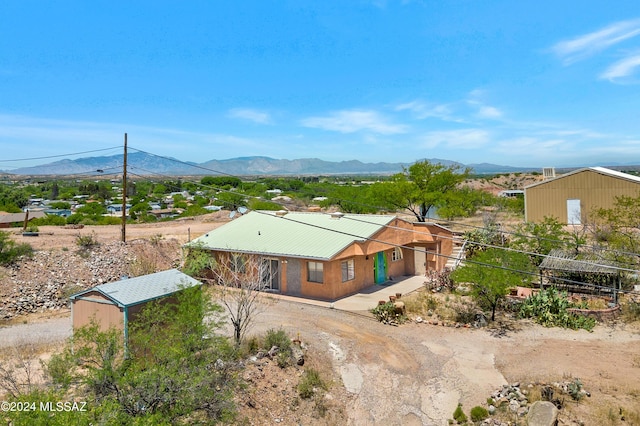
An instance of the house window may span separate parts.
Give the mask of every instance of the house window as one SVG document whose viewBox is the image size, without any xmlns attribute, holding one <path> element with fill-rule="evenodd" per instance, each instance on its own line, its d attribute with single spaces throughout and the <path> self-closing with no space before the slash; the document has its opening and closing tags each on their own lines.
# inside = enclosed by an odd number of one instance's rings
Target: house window
<svg viewBox="0 0 640 426">
<path fill-rule="evenodd" d="M 307 262 L 308 270 L 308 281 L 311 282 L 323 283 L 323 264 L 319 262 Z"/>
<path fill-rule="evenodd" d="M 240 273 L 245 273 L 246 271 L 246 266 L 247 260 L 244 255 L 236 254 L 232 254 L 230 261 L 230 267 L 233 272 Z"/>
<path fill-rule="evenodd" d="M 345 281 L 353 280 L 355 277 L 355 268 L 354 261 L 355 260 L 351 259 L 346 261 L 341 262 L 342 278 L 342 282 L 347 282 Z"/>
<path fill-rule="evenodd" d="M 395 247 L 392 253 L 392 261 L 398 261 L 403 259 L 402 249 L 399 247 Z"/>
</svg>

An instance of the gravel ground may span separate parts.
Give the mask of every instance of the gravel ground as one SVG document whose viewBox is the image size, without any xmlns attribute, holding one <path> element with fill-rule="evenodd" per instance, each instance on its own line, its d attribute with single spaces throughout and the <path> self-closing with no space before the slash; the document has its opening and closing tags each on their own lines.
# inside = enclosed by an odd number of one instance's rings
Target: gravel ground
<svg viewBox="0 0 640 426">
<path fill-rule="evenodd" d="M 344 403 L 347 425 L 445 425 L 459 401 L 468 409 L 485 401 L 493 390 L 508 381 L 547 381 L 562 380 L 567 377 L 579 377 L 592 394 L 591 400 L 614 406 L 639 407 L 640 335 L 637 325 L 600 325 L 592 332 L 549 329 L 524 323 L 498 333 L 487 329 L 460 329 L 412 323 L 396 327 L 380 324 L 369 317 L 311 305 L 281 300 L 264 307 L 252 331 L 258 333 L 281 327 L 292 336 L 297 336 L 310 347 L 310 353 L 324 354 L 328 368 L 333 370 L 344 386 L 332 390 L 333 398 Z M 11 325 L 0 327 L 0 347 L 9 347 L 27 341 L 62 342 L 70 333 L 70 316 L 55 317 L 54 312 L 65 313 L 59 310 L 43 312 L 35 320 L 32 316 L 12 320 Z M 71 256 L 77 230 L 68 232 L 53 228 L 53 234 L 37 240 L 41 250 L 51 252 L 51 265 L 44 259 L 39 259 L 46 267 L 41 282 L 68 280 L 75 283 L 80 279 L 58 271 L 52 275 L 48 268 L 72 260 L 56 261 L 58 255 Z M 130 227 L 130 233 L 137 232 L 137 238 L 148 238 L 160 234 L 167 240 L 176 240 L 181 243 L 219 225 L 221 218 L 212 218 L 210 222 L 194 221 Z M 99 241 L 107 247 L 119 238 L 119 227 L 91 227 L 82 233 L 96 232 Z M 16 281 L 28 281 L 19 271 L 4 271 L 4 279 L 9 280 L 3 290 L 12 291 Z M 589 420 L 591 404 L 584 403 L 575 409 L 585 410 L 583 419 Z M 94 273 L 87 273 L 83 285 L 93 285 Z M 283 418 L 280 424 L 296 424 L 293 419 Z M 31 277 L 35 270 L 25 265 L 25 270 Z"/>
</svg>

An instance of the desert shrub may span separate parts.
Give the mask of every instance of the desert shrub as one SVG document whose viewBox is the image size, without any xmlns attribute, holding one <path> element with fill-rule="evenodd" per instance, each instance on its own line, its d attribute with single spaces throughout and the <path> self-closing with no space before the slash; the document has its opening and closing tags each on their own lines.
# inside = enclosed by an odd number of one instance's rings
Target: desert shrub
<svg viewBox="0 0 640 426">
<path fill-rule="evenodd" d="M 470 417 L 473 422 L 480 422 L 488 417 L 489 417 L 489 415 L 488 410 L 481 406 L 476 406 L 471 409 L 470 413 Z"/>
<path fill-rule="evenodd" d="M 421 315 L 427 315 L 429 311 L 433 312 L 437 309 L 439 303 L 436 297 L 429 292 L 417 292 L 402 299 L 405 304 L 406 311 L 409 313 Z"/>
<path fill-rule="evenodd" d="M 150 243 L 155 246 L 159 245 L 160 241 L 162 241 L 164 238 L 165 237 L 161 234 L 155 234 L 149 238 Z"/>
<path fill-rule="evenodd" d="M 64 226 L 67 222 L 66 218 L 61 216 L 53 215 L 48 215 L 42 218 L 35 218 L 30 222 L 34 224 L 40 226 L 50 225 L 55 226 Z"/>
<path fill-rule="evenodd" d="M 267 331 L 264 340 L 264 348 L 268 350 L 273 346 L 277 346 L 280 352 L 285 352 L 290 353 L 291 349 L 291 340 L 283 329 L 273 330 L 275 329 L 271 329 Z"/>
<path fill-rule="evenodd" d="M 636 300 L 630 298 L 621 303 L 621 307 L 622 315 L 625 320 L 629 322 L 638 321 L 640 320 L 640 302 Z"/>
<path fill-rule="evenodd" d="M 99 244 L 95 233 L 90 233 L 92 234 L 78 234 L 76 237 L 76 243 L 80 248 L 87 249 L 97 246 Z"/>
<path fill-rule="evenodd" d="M 520 318 L 531 318 L 540 324 L 546 327 L 555 327 L 555 326 L 573 329 L 581 329 L 592 330 L 596 323 L 595 319 L 570 312 L 569 309 L 577 306 L 569 301 L 565 292 L 559 292 L 556 288 L 551 287 L 529 297 L 521 306 L 519 314 Z"/>
<path fill-rule="evenodd" d="M 39 230 L 38 226 L 34 224 L 29 224 L 25 229 L 26 232 L 38 232 Z"/>
<path fill-rule="evenodd" d="M 478 313 L 478 309 L 475 304 L 465 300 L 461 300 L 451 306 L 455 314 L 454 321 L 465 324 L 470 324 L 474 322 Z"/>
<path fill-rule="evenodd" d="M 459 424 L 463 424 L 467 423 L 467 417 L 464 412 L 462 408 L 462 404 L 459 403 L 456 408 L 453 414 L 453 419 Z"/>
<path fill-rule="evenodd" d="M 325 390 L 327 389 L 327 385 L 322 379 L 318 371 L 312 368 L 308 368 L 310 369 L 305 370 L 297 387 L 300 398 L 306 399 L 310 398 L 320 389 Z"/>
<path fill-rule="evenodd" d="M 23 256 L 31 256 L 33 252 L 32 248 L 29 244 L 23 243 L 17 243 L 11 239 L 7 232 L 0 231 L 0 265 L 8 265 L 14 263 L 19 258 Z"/>
<path fill-rule="evenodd" d="M 398 312 L 396 306 L 391 302 L 385 302 L 387 303 L 381 304 L 370 310 L 370 311 L 378 321 L 387 324 L 401 324 L 405 322 L 408 318 L 403 314 Z"/>
<path fill-rule="evenodd" d="M 572 399 L 576 401 L 580 401 L 582 399 L 583 395 L 582 388 L 583 390 L 583 385 L 579 378 L 578 380 L 578 377 L 568 384 L 567 390 Z"/>
</svg>

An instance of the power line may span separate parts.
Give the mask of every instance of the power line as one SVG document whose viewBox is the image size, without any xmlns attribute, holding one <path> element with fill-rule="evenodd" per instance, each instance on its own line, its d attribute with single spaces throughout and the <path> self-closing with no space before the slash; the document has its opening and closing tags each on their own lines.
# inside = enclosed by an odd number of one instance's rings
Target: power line
<svg viewBox="0 0 640 426">
<path fill-rule="evenodd" d="M 498 249 L 525 254 L 531 256 L 535 256 L 545 258 L 556 258 L 549 255 L 519 250 L 508 247 L 494 245 L 471 240 L 466 240 L 473 244 L 485 247 Z M 597 266 L 609 269 L 635 273 L 638 270 L 634 269 L 623 268 L 616 266 L 599 264 L 592 262 L 579 260 L 575 260 L 574 262 Z M 249 198 L 260 198 L 255 196 L 250 196 L 240 193 L 195 182 L 191 182 L 200 186 L 241 196 Z M 513 234 L 529 238 L 544 239 L 539 237 L 513 233 Z M 159 175 L 171 179 L 170 177 L 140 168 L 139 169 L 149 173 Z M 190 164 L 186 163 L 166 157 L 158 156 L 166 159 L 188 165 Z M 420 231 L 414 230 L 404 230 L 416 233 L 421 233 Z M 273 203 L 284 207 L 285 203 Z M 440 238 L 447 239 L 451 237 L 440 236 Z M 202 167 L 197 167 L 208 171 L 209 169 Z M 559 240 L 550 240 L 556 242 L 562 242 Z M 228 175 L 231 176 L 236 177 L 238 176 Z M 154 155 L 149 153 L 147 154 Z"/>
<path fill-rule="evenodd" d="M 119 149 L 122 147 L 110 147 L 112 148 L 107 148 L 80 152 L 64 154 L 48 156 L 37 157 L 17 159 L 10 159 L 4 160 L 0 159 L 0 162 L 12 162 L 27 161 L 34 160 L 49 159 L 63 157 L 72 156 L 90 153 L 107 151 L 110 150 Z"/>
</svg>

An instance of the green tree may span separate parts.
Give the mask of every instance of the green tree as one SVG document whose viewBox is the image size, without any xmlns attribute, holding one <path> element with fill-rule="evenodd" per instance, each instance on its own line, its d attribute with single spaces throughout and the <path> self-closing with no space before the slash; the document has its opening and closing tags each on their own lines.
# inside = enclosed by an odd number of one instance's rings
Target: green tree
<svg viewBox="0 0 640 426">
<path fill-rule="evenodd" d="M 233 394 L 235 383 L 232 358 L 234 352 L 226 339 L 218 336 L 215 331 L 222 325 L 215 319 L 221 311 L 220 306 L 211 303 L 200 287 L 189 287 L 175 294 L 175 302 L 164 300 L 149 303 L 131 322 L 128 343 L 125 348 L 122 331 L 113 328 L 103 332 L 97 323 L 75 330 L 70 343 L 62 353 L 54 355 L 47 365 L 47 370 L 56 385 L 73 399 L 79 397 L 92 402 L 87 416 L 94 419 L 93 424 L 177 424 L 189 420 L 193 423 L 208 424 L 232 419 L 234 413 Z"/>
<path fill-rule="evenodd" d="M 548 255 L 553 249 L 564 249 L 568 247 L 570 243 L 580 244 L 572 239 L 572 235 L 565 231 L 563 226 L 557 219 L 550 217 L 544 217 L 543 222 L 529 222 L 519 225 L 512 239 L 511 247 L 536 254 L 531 256 L 531 260 L 535 265 L 539 265 L 542 261 L 544 256 Z"/>
<path fill-rule="evenodd" d="M 491 311 L 491 321 L 495 320 L 495 314 L 498 304 L 506 297 L 511 288 L 521 285 L 527 285 L 531 279 L 528 272 L 532 272 L 533 268 L 527 256 L 521 253 L 499 249 L 490 249 L 480 252 L 451 274 L 456 283 L 467 283 L 471 285 L 471 295 L 481 306 Z"/>
<path fill-rule="evenodd" d="M 461 200 L 454 196 L 458 190 L 457 186 L 468 177 L 470 170 L 456 165 L 445 166 L 439 163 L 433 163 L 425 160 L 414 164 L 393 176 L 389 182 L 385 182 L 375 185 L 377 196 L 382 203 L 395 209 L 405 209 L 413 213 L 419 222 L 425 222 L 431 212 L 437 207 L 452 206 Z"/>
<path fill-rule="evenodd" d="M 640 253 L 640 193 L 637 197 L 623 196 L 616 197 L 613 207 L 609 208 L 600 208 L 595 211 L 596 218 L 600 220 L 595 232 L 602 236 L 607 236 L 602 240 L 606 240 L 610 247 L 622 251 L 633 253 Z M 626 261 L 633 261 L 628 256 L 624 256 Z"/>
</svg>

